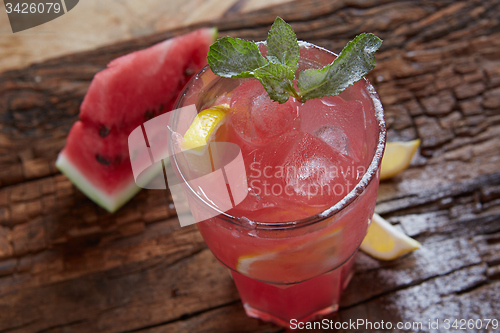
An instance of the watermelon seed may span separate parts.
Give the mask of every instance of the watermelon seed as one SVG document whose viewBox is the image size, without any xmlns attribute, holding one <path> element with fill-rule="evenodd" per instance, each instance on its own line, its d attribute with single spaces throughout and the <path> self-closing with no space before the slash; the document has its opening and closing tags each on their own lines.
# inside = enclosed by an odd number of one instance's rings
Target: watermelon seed
<svg viewBox="0 0 500 333">
<path fill-rule="evenodd" d="M 153 118 L 155 113 L 154 110 L 146 110 L 145 114 L 144 115 L 145 120 L 149 120 Z"/>
<path fill-rule="evenodd" d="M 112 163 L 109 160 L 104 157 L 103 157 L 98 154 L 96 154 L 96 160 L 100 163 L 104 165 L 108 166 Z"/>
<path fill-rule="evenodd" d="M 186 68 L 184 72 L 184 75 L 187 76 L 193 75 L 195 72 L 194 70 L 190 68 Z"/>
<path fill-rule="evenodd" d="M 105 126 L 106 125 L 101 125 L 99 128 L 99 135 L 103 138 L 104 138 L 110 133 L 110 129 Z"/>
</svg>

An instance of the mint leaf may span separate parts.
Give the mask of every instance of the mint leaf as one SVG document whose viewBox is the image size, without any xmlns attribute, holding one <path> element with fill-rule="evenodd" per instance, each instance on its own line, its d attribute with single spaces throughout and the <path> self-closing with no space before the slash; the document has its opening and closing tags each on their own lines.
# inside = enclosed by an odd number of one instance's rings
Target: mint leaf
<svg viewBox="0 0 500 333">
<path fill-rule="evenodd" d="M 257 45 L 253 42 L 231 37 L 222 37 L 213 44 L 210 47 L 207 58 L 207 61 L 212 71 L 217 75 L 228 78 L 235 78 L 254 77 L 253 72 L 254 70 L 267 64 L 267 60 L 261 55 Z"/>
<path fill-rule="evenodd" d="M 299 47 L 296 35 L 290 25 L 285 22 L 281 17 L 277 17 L 274 22 L 270 30 L 266 41 L 267 47 L 267 57 L 270 62 L 278 62 L 289 67 L 292 71 L 296 71 L 298 67 L 299 55 Z"/>
<path fill-rule="evenodd" d="M 280 63 L 271 62 L 266 65 L 255 70 L 254 73 L 255 77 L 262 83 L 270 98 L 281 103 L 285 103 L 288 99 L 290 95 L 297 94 L 293 86 L 293 80 L 296 72 L 289 67 Z"/>
<path fill-rule="evenodd" d="M 298 68 L 299 56 L 299 45 L 293 29 L 281 18 L 277 17 L 271 28 L 266 42 L 267 48 L 267 59 L 262 56 L 257 45 L 253 42 L 235 38 L 227 37 L 220 38 L 211 46 L 207 57 L 207 61 L 212 71 L 217 75 L 228 78 L 238 78 L 255 77 L 262 83 L 270 98 L 281 103 L 287 102 L 289 96 L 294 96 L 298 101 L 304 102 L 310 99 L 339 94 L 349 86 L 358 81 L 375 67 L 375 60 L 374 53 L 382 45 L 382 40 L 372 34 L 363 33 L 358 36 L 345 47 L 334 62 L 320 69 L 311 69 L 300 72 L 297 82 L 300 93 L 294 87 L 295 72 Z"/>
<path fill-rule="evenodd" d="M 299 57 L 299 47 L 296 36 L 292 28 L 285 21 L 278 17 L 273 24 L 269 33 L 267 41 L 267 60 L 261 54 L 256 43 L 252 42 L 230 37 L 223 37 L 219 39 L 211 45 L 207 57 L 207 61 L 212 71 L 217 75 L 228 78 L 238 78 L 255 77 L 262 83 L 270 98 L 281 103 L 286 102 L 290 95 L 298 98 L 300 97 L 294 87 L 293 82 L 298 65 Z"/>
<path fill-rule="evenodd" d="M 375 60 L 374 53 L 382 45 L 382 40 L 374 35 L 363 33 L 356 37 L 353 41 L 349 42 L 332 64 L 326 66 L 321 69 L 310 69 L 300 72 L 297 84 L 300 90 L 301 101 L 304 102 L 310 99 L 319 98 L 330 95 L 337 95 L 349 86 L 363 78 L 369 71 L 375 67 Z"/>
</svg>

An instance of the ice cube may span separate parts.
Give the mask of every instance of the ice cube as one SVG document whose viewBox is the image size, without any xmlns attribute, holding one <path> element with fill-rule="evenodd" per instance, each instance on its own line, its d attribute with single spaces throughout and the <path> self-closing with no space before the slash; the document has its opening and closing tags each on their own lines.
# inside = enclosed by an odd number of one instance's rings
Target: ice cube
<svg viewBox="0 0 500 333">
<path fill-rule="evenodd" d="M 357 171 L 355 161 L 350 157 L 340 153 L 336 150 L 332 150 L 330 145 L 319 138 L 307 133 L 303 133 L 302 137 L 289 152 L 283 162 L 286 175 L 284 180 L 285 192 L 290 199 L 296 201 L 300 204 L 305 204 L 313 206 L 322 206 L 327 207 L 333 205 L 350 192 L 357 183 L 356 176 Z"/>
<path fill-rule="evenodd" d="M 245 140 L 254 144 L 262 145 L 298 126 L 298 113 L 297 109 L 298 103 L 295 99 L 291 98 L 284 104 L 280 104 L 271 100 L 268 96 L 261 83 L 256 80 L 250 80 L 243 83 L 231 92 L 231 111 L 229 115 L 229 121 L 237 133 Z"/>
<path fill-rule="evenodd" d="M 340 127 L 333 125 L 326 125 L 317 129 L 314 134 L 316 136 L 325 142 L 331 147 L 341 153 L 345 155 L 349 155 L 349 139 L 344 131 Z"/>
<path fill-rule="evenodd" d="M 331 147 L 342 154 L 348 155 L 357 160 L 363 161 L 366 154 L 366 145 L 365 122 L 364 112 L 362 103 L 358 101 L 347 101 L 337 96 L 307 101 L 302 107 L 300 111 L 301 123 L 300 129 L 321 139 Z"/>
</svg>

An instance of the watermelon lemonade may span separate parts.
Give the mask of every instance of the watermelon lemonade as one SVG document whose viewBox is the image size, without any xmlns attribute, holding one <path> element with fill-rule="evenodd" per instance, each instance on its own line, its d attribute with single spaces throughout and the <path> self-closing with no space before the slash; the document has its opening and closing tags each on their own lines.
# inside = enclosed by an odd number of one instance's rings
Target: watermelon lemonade
<svg viewBox="0 0 500 333">
<path fill-rule="evenodd" d="M 210 138 L 212 142 L 229 142 L 239 146 L 244 163 L 246 194 L 243 200 L 232 200 L 232 209 L 222 210 L 204 196 L 209 190 L 186 185 L 190 207 L 194 217 L 212 209 L 212 216 L 197 224 L 207 244 L 220 263 L 229 268 L 248 315 L 288 326 L 291 320 L 306 321 L 337 310 L 341 292 L 346 286 L 352 273 L 353 257 L 364 237 L 374 211 L 378 184 L 378 172 L 385 143 L 385 126 L 381 104 L 370 83 L 365 79 L 360 80 L 338 95 L 309 100 L 304 103 L 292 97 L 282 104 L 272 101 L 257 79 L 229 79 L 218 77 L 207 67 L 191 80 L 178 102 L 177 109 L 194 104 L 200 115 L 223 110 L 222 116 L 215 117 L 219 123 Z M 336 57 L 332 52 L 301 41 L 299 69 L 318 68 L 333 61 Z M 171 143 L 172 165 L 181 178 L 187 179 L 185 162 L 180 161 L 181 141 L 177 138 L 189 136 L 179 123 L 180 116 L 173 115 L 170 126 L 177 136 Z M 227 190 L 231 191 L 231 185 L 226 176 Z M 266 53 L 265 46 L 260 44 L 261 52 Z M 186 156 L 187 163 L 194 160 Z"/>
</svg>

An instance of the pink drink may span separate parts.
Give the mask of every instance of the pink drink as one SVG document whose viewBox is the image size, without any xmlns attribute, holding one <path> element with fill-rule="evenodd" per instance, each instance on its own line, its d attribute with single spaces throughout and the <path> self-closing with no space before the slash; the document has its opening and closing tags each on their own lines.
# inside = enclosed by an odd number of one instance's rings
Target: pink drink
<svg viewBox="0 0 500 333">
<path fill-rule="evenodd" d="M 378 171 L 385 142 L 385 126 L 381 104 L 368 80 L 361 80 L 339 95 L 301 103 L 292 98 L 282 105 L 271 101 L 260 83 L 253 79 L 238 80 L 217 78 L 209 69 L 205 69 L 192 80 L 178 104 L 178 108 L 195 103 L 199 111 L 225 102 L 232 108 L 215 136 L 215 141 L 232 142 L 241 148 L 247 176 L 248 193 L 244 200 L 231 209 L 199 223 L 198 227 L 209 247 L 220 262 L 230 269 L 248 315 L 288 326 L 291 320 L 306 321 L 337 310 L 341 292 L 347 284 L 352 273 L 353 257 L 366 233 L 375 205 L 378 186 Z M 336 55 L 310 44 L 302 43 L 300 69 L 318 68 L 333 61 Z M 203 202 L 193 189 L 187 188 L 191 193 L 190 206 L 194 213 L 212 209 L 208 202 Z M 173 167 L 178 169 L 177 160 L 172 158 Z"/>
</svg>

